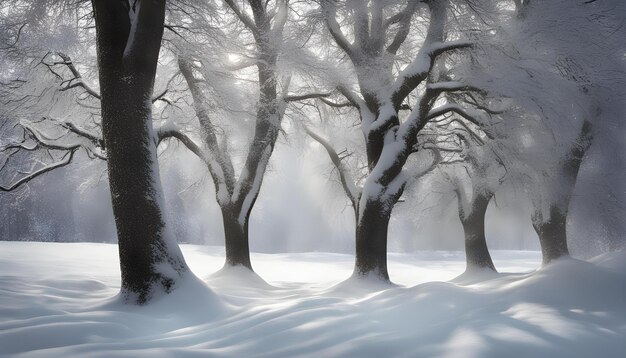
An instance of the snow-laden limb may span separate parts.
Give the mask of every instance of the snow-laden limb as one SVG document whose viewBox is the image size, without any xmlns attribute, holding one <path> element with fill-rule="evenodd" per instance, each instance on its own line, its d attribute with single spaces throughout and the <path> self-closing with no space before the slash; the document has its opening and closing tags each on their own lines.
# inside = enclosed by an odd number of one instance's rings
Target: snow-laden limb
<svg viewBox="0 0 626 358">
<path fill-rule="evenodd" d="M 438 42 L 434 42 L 429 45 L 429 53 L 431 57 L 436 57 L 445 53 L 445 52 L 457 50 L 462 49 L 466 49 L 475 46 L 473 42 L 465 40 L 451 40 L 453 41 Z"/>
<path fill-rule="evenodd" d="M 349 102 L 355 107 L 361 111 L 367 110 L 368 112 L 367 106 L 362 98 L 356 93 L 347 86 L 342 84 L 336 87 L 337 91 L 343 95 L 347 100 Z"/>
<path fill-rule="evenodd" d="M 360 197 L 360 188 L 357 187 L 348 170 L 335 150 L 328 141 L 309 129 L 308 127 L 304 127 L 307 134 L 321 145 L 322 145 L 328 154 L 339 175 L 341 183 L 345 193 L 350 201 L 354 209 L 358 208 L 358 204 Z"/>
<path fill-rule="evenodd" d="M 319 100 L 325 104 L 331 107 L 337 108 L 354 107 L 356 106 L 351 102 L 349 101 L 341 102 L 334 102 L 323 97 L 320 97 Z"/>
<path fill-rule="evenodd" d="M 435 96 L 445 92 L 470 91 L 479 92 L 481 90 L 474 86 L 458 81 L 441 81 L 433 83 L 428 83 L 425 90 L 432 92 Z"/>
<path fill-rule="evenodd" d="M 400 106 L 408 94 L 423 82 L 431 71 L 437 57 L 448 51 L 472 47 L 472 43 L 464 41 L 451 41 L 440 43 L 425 43 L 416 56 L 414 60 L 401 71 L 395 81 L 391 88 L 393 102 L 396 107 Z M 432 90 L 436 90 L 441 92 L 448 91 L 453 91 L 470 90 L 479 91 L 475 87 L 456 81 L 449 81 L 438 84 L 432 83 L 428 85 Z"/>
<path fill-rule="evenodd" d="M 45 117 L 36 121 L 23 120 L 13 126 L 22 139 L 10 138 L 7 144 L 0 146 L 0 153 L 4 155 L 4 160 L 0 166 L 0 171 L 9 174 L 13 181 L 17 176 L 22 178 L 2 187 L 2 191 L 13 191 L 41 176 L 56 169 L 64 167 L 71 163 L 76 152 L 82 148 L 91 159 L 101 159 L 106 160 L 102 147 L 103 143 L 100 138 L 69 121 L 63 121 L 52 118 Z M 34 163 L 32 169 L 18 172 L 11 176 L 12 160 L 22 152 L 30 152 L 35 156 L 43 154 L 48 158 Z M 37 126 L 43 123 L 53 123 L 63 129 L 63 133 L 54 135 L 46 133 Z M 55 128 L 57 134 L 60 128 Z M 50 160 L 54 162 L 45 164 Z M 36 166 L 41 168 L 35 170 Z"/>
<path fill-rule="evenodd" d="M 297 95 L 296 94 L 288 95 L 283 97 L 283 101 L 287 102 L 291 102 L 302 101 L 310 99 L 322 99 L 328 97 L 332 95 L 332 92 L 314 93 L 316 92 L 312 93 L 309 93 Z"/>
</svg>

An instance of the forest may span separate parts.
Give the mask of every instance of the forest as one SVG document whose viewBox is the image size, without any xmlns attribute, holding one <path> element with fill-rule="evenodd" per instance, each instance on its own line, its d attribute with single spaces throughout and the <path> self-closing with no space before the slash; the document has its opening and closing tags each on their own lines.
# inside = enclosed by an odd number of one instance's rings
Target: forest
<svg viewBox="0 0 626 358">
<path fill-rule="evenodd" d="M 626 355 L 626 41 L 626 1 L 615 0 L 0 0 L 0 329 L 0 354 L 34 356 L 263 356 L 578 357 Z"/>
</svg>

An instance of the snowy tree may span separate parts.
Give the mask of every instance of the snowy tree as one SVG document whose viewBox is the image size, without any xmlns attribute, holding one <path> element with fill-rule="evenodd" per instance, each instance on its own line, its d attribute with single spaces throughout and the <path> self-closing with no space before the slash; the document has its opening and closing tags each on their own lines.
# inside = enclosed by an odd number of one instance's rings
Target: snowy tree
<svg viewBox="0 0 626 358">
<path fill-rule="evenodd" d="M 371 275 L 385 281 L 389 280 L 386 261 L 387 247 L 387 231 L 392 209 L 402 194 L 408 179 L 403 169 L 409 157 L 414 151 L 419 132 L 433 119 L 452 112 L 459 114 L 469 121 L 478 123 L 477 118 L 460 106 L 438 101 L 442 93 L 474 90 L 470 85 L 457 81 L 440 81 L 436 64 L 439 56 L 471 47 L 472 43 L 468 40 L 447 38 L 445 29 L 448 18 L 449 1 L 408 2 L 404 5 L 381 1 L 364 2 L 348 1 L 341 9 L 335 1 L 323 1 L 322 8 L 327 28 L 336 44 L 347 56 L 354 69 L 358 85 L 358 93 L 347 83 L 337 83 L 337 89 L 358 110 L 367 153 L 368 172 L 362 188 L 351 185 L 346 185 L 348 195 L 357 208 L 355 277 L 365 277 Z M 411 41 L 410 45 L 419 48 L 412 60 L 402 66 L 400 71 L 395 70 L 398 51 L 406 41 L 412 26 L 417 26 L 426 33 L 421 44 Z M 409 106 L 405 102 L 416 89 L 419 93 L 415 105 Z M 429 20 L 417 19 L 416 13 L 424 11 Z M 412 110 L 407 116 L 400 116 L 399 111 L 405 108 Z M 349 23 L 353 31 L 346 32 Z"/>
<path fill-rule="evenodd" d="M 624 113 L 618 104 L 623 93 L 624 65 L 623 27 L 618 8 L 623 10 L 624 3 L 613 1 L 560 1 L 546 2 L 514 1 L 515 11 L 499 20 L 506 21 L 489 41 L 494 41 L 492 50 L 486 49 L 487 66 L 474 79 L 483 86 L 512 99 L 519 110 L 509 112 L 498 118 L 503 121 L 497 126 L 502 137 L 501 146 L 506 152 L 507 167 L 517 183 L 524 187 L 532 201 L 532 223 L 539 237 L 545 263 L 569 254 L 567 235 L 568 214 L 583 160 L 589 149 L 593 138 L 599 135 L 607 139 L 622 130 L 615 124 Z M 511 86 L 511 78 L 515 79 L 516 86 Z M 506 73 L 508 77 L 496 79 Z"/>
<path fill-rule="evenodd" d="M 466 272 L 471 272 L 483 269 L 496 270 L 489 252 L 485 232 L 485 218 L 488 206 L 502 182 L 506 177 L 506 169 L 503 162 L 495 150 L 489 144 L 490 139 L 479 135 L 466 126 L 456 130 L 456 134 L 461 139 L 459 143 L 463 149 L 463 160 L 451 168 L 444 168 L 446 178 L 456 195 L 459 218 L 463 227 L 466 261 Z M 443 164 L 447 164 L 444 160 Z"/>
<path fill-rule="evenodd" d="M 18 135 L 11 133 L 9 143 L 1 148 L 9 154 L 3 166 L 16 154 L 42 149 L 46 153 L 59 152 L 60 160 L 41 166 L 2 189 L 9 191 L 15 189 L 35 178 L 52 170 L 67 165 L 80 148 L 93 158 L 106 159 L 114 215 L 117 229 L 122 279 L 121 297 L 127 302 L 143 304 L 161 293 L 173 290 L 181 276 L 189 271 L 163 212 L 163 200 L 156 153 L 156 140 L 152 127 L 152 96 L 165 19 L 165 1 L 150 2 L 94 1 L 93 6 L 100 92 L 89 86 L 70 57 L 61 51 L 47 52 L 37 67 L 42 68 L 62 80 L 59 93 L 79 88 L 91 99 L 97 101 L 97 105 L 86 104 L 79 96 L 79 105 L 95 111 L 101 109 L 101 134 L 86 130 L 72 122 L 47 118 L 35 121 L 19 120 Z M 77 16 L 76 27 L 89 21 L 90 10 L 80 4 L 65 17 Z M 34 125 L 40 122 L 51 123 L 62 130 L 61 136 L 53 136 Z M 22 81 L 14 80 L 8 88 L 10 93 L 22 89 Z M 53 3 L 50 12 L 67 10 L 62 3 Z M 26 5 L 25 10 L 34 24 L 43 21 L 27 11 L 33 10 Z M 59 69 L 71 73 L 70 79 L 63 79 Z M 68 135 L 73 136 L 69 144 L 64 140 Z M 27 94 L 22 99 L 31 99 L 33 95 Z M 9 110 L 9 115 L 17 115 Z"/>
<path fill-rule="evenodd" d="M 205 23 L 197 27 L 185 41 L 177 41 L 176 47 L 178 68 L 189 91 L 198 122 L 199 141 L 184 133 L 194 129 L 167 122 L 158 131 L 160 140 L 171 137 L 179 140 L 205 163 L 214 185 L 217 202 L 221 210 L 225 237 L 226 267 L 241 266 L 251 269 L 248 226 L 251 212 L 258 197 L 271 155 L 281 130 L 281 124 L 289 103 L 328 95 L 324 93 L 288 94 L 291 77 L 282 70 L 280 61 L 286 62 L 282 48 L 286 46 L 283 33 L 294 8 L 288 1 L 265 2 L 259 1 L 248 1 L 241 7 L 234 1 L 224 1 L 229 12 L 218 18 L 219 24 L 226 27 L 217 34 L 215 24 Z M 230 146 L 229 133 L 224 127 L 224 117 L 233 117 L 233 112 L 246 113 L 248 108 L 228 97 L 236 98 L 246 92 L 244 86 L 220 77 L 225 72 L 229 76 L 257 83 L 258 100 L 254 110 L 254 131 L 247 143 L 246 154 L 243 165 L 238 176 L 235 152 Z M 238 59 L 235 63 L 220 60 L 206 51 L 209 42 Z M 252 51 L 245 44 L 251 40 L 255 45 Z M 251 68 L 256 68 L 254 75 L 245 74 Z M 229 18 L 234 16 L 236 21 L 233 25 Z M 200 13 L 200 20 L 207 15 Z M 289 41 L 300 41 L 297 37 Z M 252 18 L 247 11 L 249 6 Z M 195 42 L 189 40 L 195 37 Z"/>
<path fill-rule="evenodd" d="M 168 292 L 175 288 L 176 281 L 189 270 L 163 215 L 163 202 L 152 122 L 152 111 L 151 100 L 165 17 L 165 1 L 125 3 L 102 0 L 93 2 L 95 19 L 102 115 L 103 137 L 106 146 L 108 173 L 115 219 L 117 228 L 122 278 L 122 294 L 128 301 L 144 303 L 161 291 Z"/>
</svg>

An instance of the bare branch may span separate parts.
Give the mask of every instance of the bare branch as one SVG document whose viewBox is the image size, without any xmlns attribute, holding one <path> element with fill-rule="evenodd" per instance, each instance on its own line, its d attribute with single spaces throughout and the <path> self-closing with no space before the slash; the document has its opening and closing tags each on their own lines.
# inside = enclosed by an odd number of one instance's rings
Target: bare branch
<svg viewBox="0 0 626 358">
<path fill-rule="evenodd" d="M 170 138 L 175 138 L 183 144 L 193 153 L 200 159 L 207 164 L 209 164 L 208 156 L 204 152 L 198 145 L 185 134 L 178 130 L 169 128 L 165 130 L 159 130 L 158 133 L 157 145 L 161 143 L 164 140 Z"/>
<path fill-rule="evenodd" d="M 5 47 L 0 47 L 0 50 L 7 50 L 13 48 L 19 41 L 20 36 L 23 29 L 27 24 L 28 23 L 23 23 L 18 29 L 16 36 L 16 37 L 13 43 L 8 45 Z"/>
<path fill-rule="evenodd" d="M 84 82 L 83 78 L 80 73 L 75 66 L 69 56 L 61 52 L 55 52 L 64 61 L 59 63 L 67 66 L 74 76 L 74 78 L 68 81 L 68 85 L 60 89 L 60 91 L 65 91 L 71 89 L 71 88 L 82 87 L 88 94 L 97 99 L 101 98 L 100 94 Z M 78 82 L 71 84 L 75 80 Z"/>
<path fill-rule="evenodd" d="M 431 110 L 426 117 L 426 121 L 451 112 L 455 113 L 459 115 L 477 126 L 482 129 L 485 134 L 489 139 L 493 139 L 493 136 L 485 129 L 483 124 L 478 121 L 475 117 L 471 115 L 463 108 L 456 104 L 450 103 Z"/>
<path fill-rule="evenodd" d="M 156 101 L 161 100 L 168 102 L 168 100 L 163 98 L 168 92 L 168 88 L 166 88 L 158 94 L 152 97 L 151 102 L 151 103 L 155 103 Z"/>
<path fill-rule="evenodd" d="M 260 35 L 259 30 L 253 20 L 246 14 L 241 10 L 234 0 L 223 0 L 231 9 L 242 22 L 253 34 L 256 38 Z"/>
<path fill-rule="evenodd" d="M 322 0 L 322 7 L 324 11 L 325 19 L 327 28 L 338 46 L 351 58 L 354 56 L 354 51 L 353 46 L 347 39 L 341 29 L 336 17 L 336 3 L 332 0 Z"/>
<path fill-rule="evenodd" d="M 396 22 L 400 24 L 397 32 L 391 44 L 386 48 L 387 52 L 395 55 L 400 47 L 406 39 L 409 33 L 411 21 L 412 18 L 417 9 L 418 1 L 409 1 L 405 8 L 399 13 L 391 17 L 392 22 L 395 23 Z M 386 29 L 391 24 L 385 26 Z"/>
<path fill-rule="evenodd" d="M 69 147 L 69 152 L 64 155 L 62 159 L 58 162 L 45 166 L 40 169 L 36 171 L 31 173 L 8 186 L 0 186 L 0 191 L 10 192 L 38 177 L 51 171 L 58 168 L 68 165 L 72 160 L 75 153 L 80 147 L 80 145 L 76 145 L 70 148 Z"/>
<path fill-rule="evenodd" d="M 305 125 L 305 130 L 308 135 L 324 147 L 337 170 L 339 174 L 341 183 L 345 193 L 348 197 L 354 209 L 358 208 L 358 203 L 360 195 L 352 178 L 351 178 L 347 169 L 343 164 L 340 157 L 329 142 L 309 129 Z"/>
</svg>

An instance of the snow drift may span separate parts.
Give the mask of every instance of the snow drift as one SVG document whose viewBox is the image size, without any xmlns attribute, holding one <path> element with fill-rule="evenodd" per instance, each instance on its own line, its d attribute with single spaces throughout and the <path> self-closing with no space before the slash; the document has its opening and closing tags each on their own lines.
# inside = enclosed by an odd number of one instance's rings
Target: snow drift
<svg viewBox="0 0 626 358">
<path fill-rule="evenodd" d="M 223 262 L 223 248 L 186 245 L 181 246 L 191 268 L 202 280 L 189 276 L 174 293 L 143 307 L 121 305 L 115 298 L 119 287 L 116 246 L 106 244 L 67 244 L 2 242 L 0 253 L 0 355 L 108 357 L 123 356 L 249 356 L 272 357 L 313 356 L 499 357 L 626 357 L 626 252 L 603 255 L 587 262 L 567 258 L 537 270 L 541 256 L 536 252 L 494 251 L 494 261 L 501 271 L 514 273 L 486 274 L 480 272 L 463 275 L 464 256 L 457 252 L 420 252 L 412 254 L 390 254 L 390 273 L 397 286 L 382 286 L 344 281 L 352 272 L 353 258 L 349 255 L 318 253 L 288 254 L 254 254 L 255 269 L 262 278 L 245 271 L 219 270 Z"/>
</svg>

